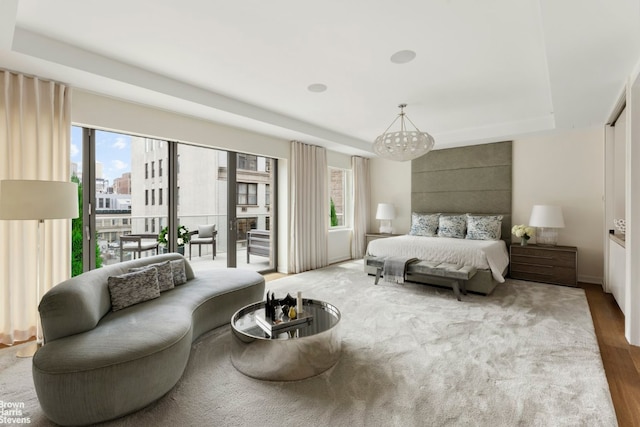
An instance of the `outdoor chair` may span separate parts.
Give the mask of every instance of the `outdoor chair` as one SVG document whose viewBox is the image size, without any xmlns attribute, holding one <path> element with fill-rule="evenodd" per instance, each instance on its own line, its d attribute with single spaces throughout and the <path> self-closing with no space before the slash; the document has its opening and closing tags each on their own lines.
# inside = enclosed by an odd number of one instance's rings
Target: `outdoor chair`
<svg viewBox="0 0 640 427">
<path fill-rule="evenodd" d="M 217 232 L 215 224 L 209 224 L 207 225 L 199 225 L 197 231 L 195 230 L 190 232 L 189 249 L 189 258 L 191 261 L 192 251 L 192 246 L 197 244 L 199 252 L 197 256 L 201 256 L 201 249 L 202 245 L 212 245 L 212 259 L 215 259 L 216 253 L 216 244 Z"/>
<path fill-rule="evenodd" d="M 137 257 L 140 258 L 143 251 L 155 250 L 155 254 L 158 254 L 159 243 L 157 234 L 129 234 L 129 235 L 120 235 L 120 261 L 123 261 L 124 252 L 133 252 L 133 260 Z"/>
</svg>

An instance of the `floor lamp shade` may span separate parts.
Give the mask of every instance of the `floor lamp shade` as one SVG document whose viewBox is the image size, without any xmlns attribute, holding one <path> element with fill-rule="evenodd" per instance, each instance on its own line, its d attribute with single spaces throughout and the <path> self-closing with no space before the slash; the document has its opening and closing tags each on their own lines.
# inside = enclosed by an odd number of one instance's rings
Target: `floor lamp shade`
<svg viewBox="0 0 640 427">
<path fill-rule="evenodd" d="M 78 189 L 77 184 L 70 182 L 30 180 L 0 180 L 0 220 L 33 220 L 56 219 L 66 219 L 78 217 Z"/>
<path fill-rule="evenodd" d="M 44 257 L 44 229 L 43 224 L 45 219 L 68 219 L 78 217 L 78 189 L 77 184 L 70 182 L 32 180 L 0 180 L 0 220 L 37 220 L 38 227 L 37 250 L 37 258 L 36 308 L 40 301 L 40 290 L 45 278 Z M 32 343 L 17 353 L 17 357 L 31 357 L 42 343 L 41 330 L 39 321 L 36 321 L 36 342 Z"/>
</svg>

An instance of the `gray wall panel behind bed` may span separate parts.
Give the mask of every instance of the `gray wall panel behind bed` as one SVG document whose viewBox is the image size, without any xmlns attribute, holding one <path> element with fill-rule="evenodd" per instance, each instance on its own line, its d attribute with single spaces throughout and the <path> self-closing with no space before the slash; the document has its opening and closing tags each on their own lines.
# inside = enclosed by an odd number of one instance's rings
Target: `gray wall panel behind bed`
<svg viewBox="0 0 640 427">
<path fill-rule="evenodd" d="M 504 216 L 502 231 L 502 239 L 510 241 L 511 233 L 512 171 L 512 142 L 503 142 L 439 150 L 433 151 L 412 161 L 412 197 L 411 204 L 413 212 L 426 212 L 500 214 Z"/>
</svg>

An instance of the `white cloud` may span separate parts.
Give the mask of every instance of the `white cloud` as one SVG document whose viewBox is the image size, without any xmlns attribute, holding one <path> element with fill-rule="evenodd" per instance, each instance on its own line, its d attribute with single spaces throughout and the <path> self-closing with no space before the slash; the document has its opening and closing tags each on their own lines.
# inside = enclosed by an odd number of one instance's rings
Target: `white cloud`
<svg viewBox="0 0 640 427">
<path fill-rule="evenodd" d="M 128 165 L 124 162 L 116 159 L 112 161 L 112 164 L 115 169 L 118 170 L 126 169 Z"/>
<path fill-rule="evenodd" d="M 121 150 L 127 148 L 127 143 L 125 139 L 121 137 L 118 137 L 114 143 L 112 144 L 112 148 L 120 149 Z"/>
<path fill-rule="evenodd" d="M 70 153 L 71 157 L 75 157 L 79 153 L 79 149 L 78 149 L 77 145 L 73 144 L 71 144 L 70 149 Z"/>
</svg>

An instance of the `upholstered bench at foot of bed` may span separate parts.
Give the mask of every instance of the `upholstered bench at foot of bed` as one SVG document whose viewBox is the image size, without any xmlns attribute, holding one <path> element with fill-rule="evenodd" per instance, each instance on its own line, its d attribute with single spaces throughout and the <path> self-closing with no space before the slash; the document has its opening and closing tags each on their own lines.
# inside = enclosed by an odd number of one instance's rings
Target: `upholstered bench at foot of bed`
<svg viewBox="0 0 640 427">
<path fill-rule="evenodd" d="M 419 275 L 432 281 L 437 285 L 441 284 L 451 286 L 458 301 L 461 301 L 460 291 L 466 295 L 466 282 L 475 276 L 477 269 L 472 266 L 452 264 L 453 263 L 438 263 L 425 261 L 410 263 L 407 267 L 407 274 Z M 383 268 L 384 263 L 382 260 L 376 267 L 376 275 L 375 284 L 378 284 Z"/>
</svg>

